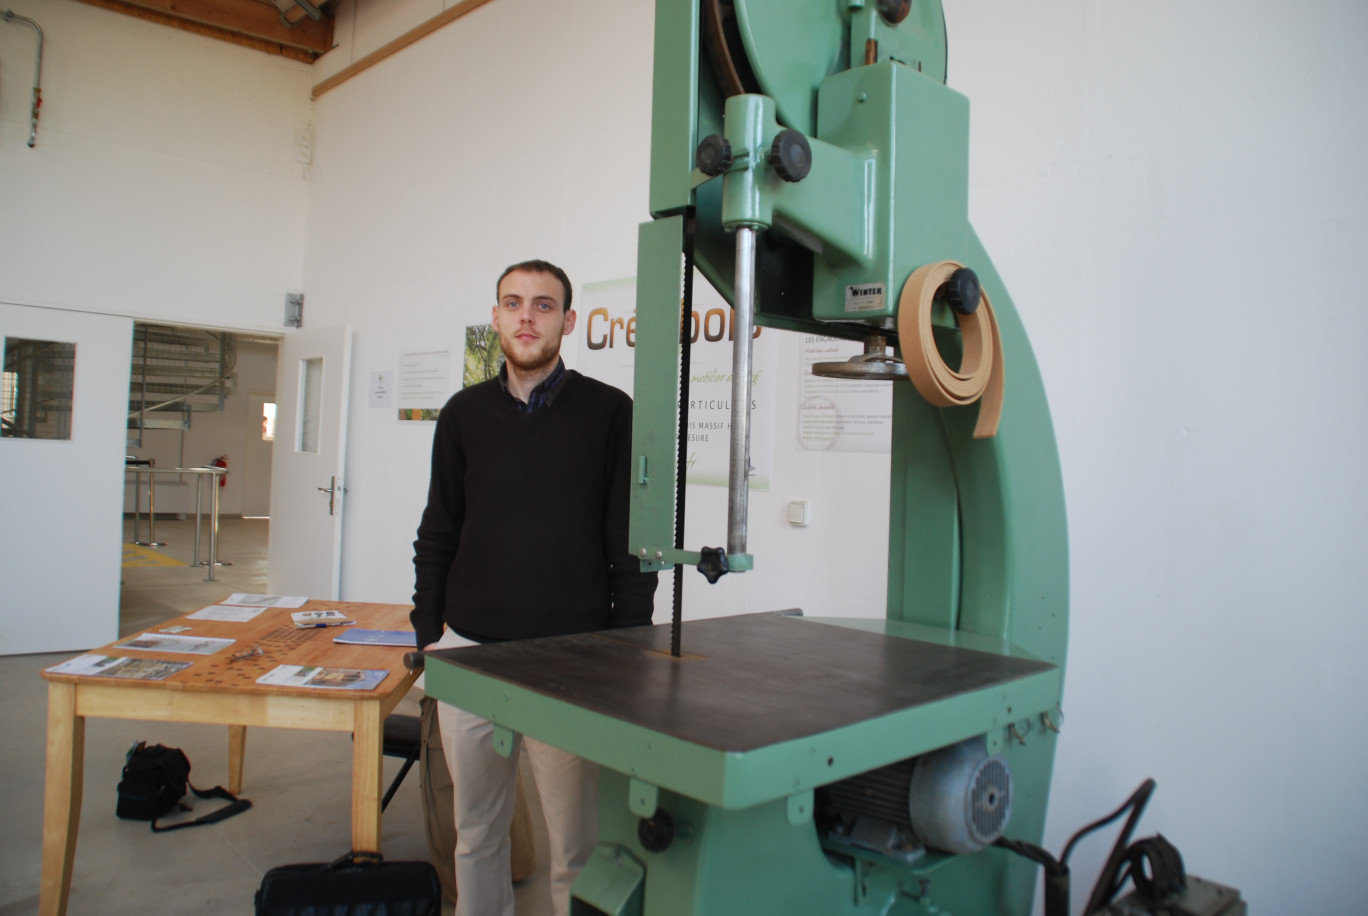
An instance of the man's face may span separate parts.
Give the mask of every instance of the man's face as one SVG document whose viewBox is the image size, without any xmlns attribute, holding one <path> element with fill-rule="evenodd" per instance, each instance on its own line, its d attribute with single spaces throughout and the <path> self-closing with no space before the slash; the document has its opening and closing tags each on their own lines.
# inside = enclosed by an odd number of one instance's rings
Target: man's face
<svg viewBox="0 0 1368 916">
<path fill-rule="evenodd" d="M 564 292 L 559 280 L 553 274 L 531 271 L 515 271 L 504 278 L 498 287 L 498 302 L 493 310 L 492 323 L 507 361 L 521 372 L 534 372 L 552 367 L 558 357 L 562 338 L 573 331 L 576 316 L 573 310 L 567 311 L 563 309 Z"/>
</svg>

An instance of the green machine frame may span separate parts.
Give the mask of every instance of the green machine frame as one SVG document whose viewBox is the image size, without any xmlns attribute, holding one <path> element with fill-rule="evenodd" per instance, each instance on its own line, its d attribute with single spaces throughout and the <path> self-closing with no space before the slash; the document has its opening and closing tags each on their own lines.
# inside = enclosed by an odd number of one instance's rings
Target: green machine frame
<svg viewBox="0 0 1368 916">
<path fill-rule="evenodd" d="M 945 28 L 939 2 L 867 0 L 657 0 L 650 220 L 639 228 L 631 547 L 647 569 L 699 564 L 702 552 L 676 543 L 682 300 L 690 262 L 736 307 L 737 342 L 749 341 L 749 324 L 859 339 L 897 336 L 898 294 L 913 269 L 946 259 L 972 267 L 997 317 L 1004 360 L 1006 398 L 996 436 L 974 439 L 977 406 L 934 408 L 906 381 L 894 381 L 886 609 L 877 620 L 748 615 L 689 623 L 682 657 L 670 657 L 661 627 L 435 652 L 427 669 L 430 694 L 493 720 L 505 742 L 520 731 L 601 763 L 600 846 L 572 891 L 573 913 L 721 916 L 728 914 L 1028 914 L 1037 866 L 997 847 L 959 855 L 930 851 L 911 862 L 833 846 L 821 838 L 813 801 L 824 786 L 971 739 L 1008 763 L 1014 784 L 1008 837 L 1037 844 L 1042 836 L 1058 729 L 1067 638 L 1068 584 L 1065 510 L 1058 457 L 1042 381 L 1017 310 L 968 220 L 968 102 L 945 85 Z M 730 517 L 725 554 L 730 571 L 765 570 L 744 549 L 744 472 L 731 482 L 743 502 L 739 534 Z M 933 316 L 937 346 L 952 363 L 961 344 L 951 309 L 938 304 Z M 806 176 L 786 181 L 784 157 L 772 152 L 784 133 L 802 135 Z M 725 139 L 730 152 L 709 175 L 695 165 L 696 149 L 711 134 Z M 677 827 L 663 849 L 650 839 L 660 811 Z M 569 653 L 578 663 L 567 670 L 555 664 Z M 724 75 L 736 61 L 740 84 Z"/>
</svg>

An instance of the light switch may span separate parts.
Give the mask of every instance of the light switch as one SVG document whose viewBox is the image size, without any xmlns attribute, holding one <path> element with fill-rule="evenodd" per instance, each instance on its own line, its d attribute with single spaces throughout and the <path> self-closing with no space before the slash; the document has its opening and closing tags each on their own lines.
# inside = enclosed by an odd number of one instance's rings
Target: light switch
<svg viewBox="0 0 1368 916">
<path fill-rule="evenodd" d="M 794 526 L 803 527 L 809 525 L 809 505 L 807 501 L 790 501 L 788 505 L 787 516 L 789 524 Z"/>
</svg>

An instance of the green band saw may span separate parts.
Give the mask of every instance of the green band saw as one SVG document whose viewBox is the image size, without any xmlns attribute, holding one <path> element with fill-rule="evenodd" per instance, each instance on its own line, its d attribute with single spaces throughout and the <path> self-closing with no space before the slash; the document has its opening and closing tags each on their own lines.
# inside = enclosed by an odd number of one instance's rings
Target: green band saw
<svg viewBox="0 0 1368 916">
<path fill-rule="evenodd" d="M 1067 636 L 1067 548 L 1060 468 L 1042 381 L 1019 316 L 967 218 L 969 103 L 947 87 L 945 26 L 940 2 L 893 0 L 656 0 L 650 220 L 639 228 L 631 549 L 647 569 L 696 567 L 709 578 L 763 568 L 746 550 L 748 489 L 750 342 L 754 325 L 863 341 L 863 356 L 819 368 L 826 375 L 888 379 L 893 388 L 887 600 L 884 616 L 870 619 L 754 614 L 690 621 L 683 641 L 677 624 L 446 650 L 429 654 L 427 691 L 495 722 L 500 747 L 522 732 L 600 763 L 600 841 L 572 891 L 572 913 L 620 916 L 793 916 L 797 914 L 1027 914 L 1031 911 L 1036 865 L 993 844 L 1000 838 L 1041 842 L 1057 736 Z M 695 268 L 732 303 L 735 315 L 730 484 L 725 547 L 688 549 L 682 544 L 681 423 L 687 423 L 688 338 L 682 332 Z M 993 392 L 945 403 L 924 392 L 924 361 L 943 361 L 954 383 L 993 363 L 1001 415 L 983 424 Z"/>
</svg>

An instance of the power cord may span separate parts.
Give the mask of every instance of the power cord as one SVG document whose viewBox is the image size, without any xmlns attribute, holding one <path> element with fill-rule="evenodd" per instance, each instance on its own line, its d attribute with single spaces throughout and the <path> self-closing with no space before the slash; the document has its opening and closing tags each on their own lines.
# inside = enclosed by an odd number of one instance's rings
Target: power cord
<svg viewBox="0 0 1368 916">
<path fill-rule="evenodd" d="M 1083 911 L 1090 915 L 1107 906 L 1129 878 L 1139 891 L 1152 899 L 1161 899 L 1183 888 L 1186 879 L 1181 856 L 1176 848 L 1159 834 L 1130 845 L 1130 838 L 1157 784 L 1148 777 L 1117 810 L 1083 827 L 1072 836 L 1058 860 L 1040 846 L 1000 837 L 994 844 L 1038 863 L 1044 868 L 1045 916 L 1068 916 L 1071 878 L 1068 861 L 1078 844 L 1089 835 L 1114 822 L 1129 811 L 1130 815 L 1117 838 Z"/>
</svg>

